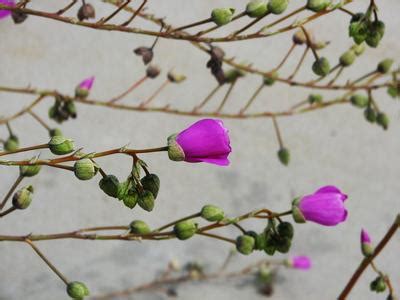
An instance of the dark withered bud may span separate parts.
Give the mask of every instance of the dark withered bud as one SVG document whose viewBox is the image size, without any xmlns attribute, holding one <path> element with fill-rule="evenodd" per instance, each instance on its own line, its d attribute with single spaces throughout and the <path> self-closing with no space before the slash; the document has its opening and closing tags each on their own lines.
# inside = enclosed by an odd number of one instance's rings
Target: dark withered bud
<svg viewBox="0 0 400 300">
<path fill-rule="evenodd" d="M 135 49 L 134 52 L 136 55 L 141 56 L 144 64 L 146 65 L 152 61 L 154 55 L 153 52 L 152 48 L 142 46 Z"/>
<path fill-rule="evenodd" d="M 91 18 L 95 18 L 95 11 L 94 7 L 90 4 L 85 4 L 81 6 L 78 12 L 77 16 L 80 22 L 81 21 L 86 20 Z"/>
<path fill-rule="evenodd" d="M 160 69 L 156 66 L 155 65 L 151 65 L 147 68 L 146 73 L 146 74 L 149 78 L 153 79 L 157 77 L 160 73 Z"/>
<path fill-rule="evenodd" d="M 27 19 L 28 15 L 24 13 L 20 12 L 16 12 L 14 10 L 11 14 L 11 16 L 15 24 L 20 24 L 22 23 Z"/>
<path fill-rule="evenodd" d="M 225 82 L 225 75 L 222 69 L 223 59 L 225 55 L 225 53 L 221 48 L 212 46 L 209 52 L 211 58 L 210 59 L 207 63 L 207 68 L 210 68 L 212 74 L 216 79 L 220 85 L 224 84 Z"/>
</svg>

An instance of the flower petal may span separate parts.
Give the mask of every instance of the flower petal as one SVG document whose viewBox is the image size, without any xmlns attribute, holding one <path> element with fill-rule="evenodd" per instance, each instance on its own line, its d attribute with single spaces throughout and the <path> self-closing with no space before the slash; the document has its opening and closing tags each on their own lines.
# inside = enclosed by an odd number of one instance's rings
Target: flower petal
<svg viewBox="0 0 400 300">
<path fill-rule="evenodd" d="M 0 3 L 7 6 L 13 6 L 11 7 L 15 6 L 15 1 L 11 0 L 0 0 Z M 10 15 L 11 15 L 11 11 L 7 10 L 0 10 L 0 19 L 2 19 Z"/>
<path fill-rule="evenodd" d="M 342 201 L 345 201 L 347 199 L 347 195 L 342 193 L 339 188 L 338 188 L 334 186 L 328 185 L 330 186 L 326 186 L 322 187 L 315 192 L 315 194 L 326 193 L 337 193 L 341 195 Z"/>
</svg>

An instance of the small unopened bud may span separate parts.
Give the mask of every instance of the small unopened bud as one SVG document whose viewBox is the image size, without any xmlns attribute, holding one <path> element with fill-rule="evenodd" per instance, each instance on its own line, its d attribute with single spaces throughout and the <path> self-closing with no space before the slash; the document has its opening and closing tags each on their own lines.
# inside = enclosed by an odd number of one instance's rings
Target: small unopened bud
<svg viewBox="0 0 400 300">
<path fill-rule="evenodd" d="M 233 8 L 217 8 L 212 10 L 211 17 L 212 20 L 216 25 L 221 26 L 227 24 L 232 20 L 235 9 Z"/>
<path fill-rule="evenodd" d="M 183 82 L 186 78 L 186 76 L 182 74 L 175 73 L 174 71 L 170 71 L 169 73 L 168 71 L 167 77 L 169 81 L 175 83 L 179 83 Z"/>
<path fill-rule="evenodd" d="M 321 76 L 325 76 L 329 74 L 330 68 L 330 64 L 328 60 L 324 57 L 321 57 L 315 61 L 312 66 L 312 69 L 315 74 Z"/>
<path fill-rule="evenodd" d="M 54 129 L 50 129 L 49 132 L 50 137 L 59 136 L 63 136 L 62 131 L 58 128 L 52 128 Z"/>
<path fill-rule="evenodd" d="M 201 217 L 208 221 L 213 222 L 217 222 L 223 220 L 225 215 L 223 210 L 217 206 L 213 205 L 205 205 L 201 210 Z"/>
<path fill-rule="evenodd" d="M 371 47 L 376 48 L 379 44 L 384 35 L 385 31 L 385 24 L 381 21 L 378 20 L 373 22 L 369 28 L 365 42 Z"/>
<path fill-rule="evenodd" d="M 294 233 L 294 229 L 292 224 L 288 222 L 281 222 L 277 227 L 277 231 L 280 236 L 285 237 L 291 239 L 293 238 Z"/>
<path fill-rule="evenodd" d="M 152 61 L 154 55 L 153 52 L 152 48 L 146 47 L 139 47 L 134 50 L 134 52 L 135 54 L 142 57 L 143 63 L 146 65 Z"/>
<path fill-rule="evenodd" d="M 235 81 L 239 78 L 244 76 L 245 74 L 242 70 L 238 69 L 231 69 L 225 72 L 224 71 L 225 78 L 225 82 L 229 83 L 233 83 Z"/>
<path fill-rule="evenodd" d="M 116 198 L 118 195 L 118 191 L 120 183 L 117 177 L 113 175 L 106 175 L 106 176 L 102 178 L 99 182 L 99 186 L 101 190 L 109 196 L 112 197 Z"/>
<path fill-rule="evenodd" d="M 303 30 L 299 30 L 297 31 L 296 31 L 292 38 L 293 42 L 298 45 L 309 44 L 309 43 L 305 34 Z M 313 34 L 310 30 L 307 30 L 308 35 L 310 39 L 310 41 L 313 45 L 315 42 L 315 40 Z"/>
<path fill-rule="evenodd" d="M 81 180 L 89 180 L 91 179 L 96 175 L 99 168 L 98 167 L 91 159 L 87 158 L 83 158 L 75 162 L 74 167 L 74 172 L 76 177 Z"/>
<path fill-rule="evenodd" d="M 331 3 L 331 1 L 329 0 L 308 0 L 307 3 L 307 9 L 311 10 L 315 12 L 318 12 L 326 9 Z"/>
<path fill-rule="evenodd" d="M 367 257 L 372 255 L 374 251 L 371 240 L 367 231 L 363 229 L 362 228 L 360 241 L 361 243 L 361 250 L 363 255 Z"/>
<path fill-rule="evenodd" d="M 309 103 L 309 104 L 313 105 L 311 104 L 318 104 L 322 103 L 323 99 L 323 96 L 320 94 L 310 94 L 307 99 Z"/>
<path fill-rule="evenodd" d="M 278 154 L 277 152 L 279 160 L 283 165 L 287 166 L 289 164 L 290 160 L 290 153 L 288 149 L 286 148 L 281 148 L 280 150 L 279 148 Z"/>
<path fill-rule="evenodd" d="M 289 0 L 270 0 L 268 4 L 268 11 L 272 13 L 273 14 L 279 14 L 283 13 L 286 9 L 288 5 Z"/>
<path fill-rule="evenodd" d="M 12 202 L 13 207 L 17 209 L 26 209 L 30 204 L 32 200 L 33 188 L 30 184 L 29 186 L 23 188 L 16 192 L 13 197 Z"/>
<path fill-rule="evenodd" d="M 355 94 L 350 97 L 350 99 L 351 103 L 355 106 L 361 108 L 366 108 L 369 102 L 369 98 L 367 96 L 359 94 Z"/>
<path fill-rule="evenodd" d="M 80 8 L 78 12 L 77 16 L 80 22 L 81 21 L 86 20 L 91 18 L 95 18 L 95 11 L 94 7 L 90 4 L 83 4 Z"/>
<path fill-rule="evenodd" d="M 185 220 L 187 221 L 183 221 L 176 223 L 173 229 L 173 230 L 176 236 L 179 240 L 185 240 L 190 238 L 196 233 L 197 229 L 197 225 L 194 221 L 190 220 Z"/>
<path fill-rule="evenodd" d="M 20 176 L 27 177 L 32 177 L 38 174 L 41 169 L 41 165 L 28 165 L 24 166 L 20 166 L 19 168 L 20 172 Z"/>
<path fill-rule="evenodd" d="M 249 2 L 246 7 L 246 13 L 249 17 L 254 18 L 259 18 L 267 14 L 268 11 L 267 2 L 266 0 L 253 0 Z"/>
<path fill-rule="evenodd" d="M 160 181 L 159 177 L 155 174 L 148 174 L 141 179 L 141 183 L 144 189 L 150 191 L 153 195 L 156 199 L 160 188 Z"/>
<path fill-rule="evenodd" d="M 57 135 L 52 137 L 48 144 L 48 146 L 50 150 L 53 154 L 60 155 L 64 155 L 70 153 L 74 151 L 74 145 L 72 140 L 70 139 L 65 138 L 64 136 Z"/>
<path fill-rule="evenodd" d="M 27 19 L 28 15 L 22 12 L 18 12 L 14 11 L 11 14 L 11 16 L 15 24 L 19 24 L 24 22 Z"/>
<path fill-rule="evenodd" d="M 392 66 L 394 61 L 391 59 L 385 59 L 380 62 L 379 63 L 377 67 L 377 72 L 384 74 L 388 73 L 390 70 Z"/>
<path fill-rule="evenodd" d="M 4 142 L 4 150 L 12 152 L 12 151 L 16 151 L 19 147 L 19 141 L 18 137 L 14 135 L 10 135 L 8 139 Z"/>
<path fill-rule="evenodd" d="M 156 66 L 155 65 L 151 65 L 146 69 L 146 73 L 147 77 L 151 78 L 152 79 L 156 78 L 160 73 L 160 69 Z"/>
<path fill-rule="evenodd" d="M 365 46 L 366 45 L 362 44 L 359 45 L 356 44 L 352 46 L 350 50 L 351 50 L 357 55 L 355 56 L 360 56 L 365 50 Z"/>
<path fill-rule="evenodd" d="M 281 253 L 288 253 L 290 249 L 291 245 L 291 239 L 286 237 L 277 237 L 276 240 L 276 250 Z"/>
<path fill-rule="evenodd" d="M 389 125 L 389 118 L 385 113 L 379 112 L 377 115 L 376 120 L 377 124 L 381 126 L 384 130 L 387 130 Z"/>
<path fill-rule="evenodd" d="M 137 234 L 147 234 L 151 232 L 151 230 L 149 226 L 143 221 L 139 220 L 135 220 L 131 222 L 129 226 L 130 230 L 130 233 Z"/>
<path fill-rule="evenodd" d="M 385 279 L 381 276 L 379 276 L 373 280 L 370 284 L 370 287 L 371 291 L 375 291 L 376 293 L 380 293 L 385 291 L 386 289 L 386 284 Z"/>
<path fill-rule="evenodd" d="M 88 289 L 84 283 L 76 281 L 75 281 L 67 284 L 67 294 L 73 299 L 81 300 L 83 299 L 90 294 Z"/>
<path fill-rule="evenodd" d="M 136 205 L 139 199 L 139 194 L 136 190 L 135 188 L 131 188 L 123 197 L 122 200 L 125 206 L 131 209 L 133 209 Z"/>
<path fill-rule="evenodd" d="M 349 50 L 345 52 L 340 56 L 339 61 L 340 65 L 344 67 L 350 66 L 354 62 L 356 58 L 356 54 L 351 50 Z"/>
<path fill-rule="evenodd" d="M 152 193 L 153 192 L 151 192 L 147 190 L 142 191 L 144 192 L 139 193 L 138 198 L 138 203 L 141 208 L 149 212 L 153 210 L 155 204 L 154 202 L 155 199 Z"/>
<path fill-rule="evenodd" d="M 364 115 L 367 121 L 371 123 L 374 123 L 376 121 L 377 115 L 375 111 L 375 110 L 370 107 L 367 107 L 364 112 Z"/>
<path fill-rule="evenodd" d="M 271 74 L 265 75 L 263 77 L 263 83 L 268 86 L 272 86 L 275 82 L 279 75 L 277 71 L 274 71 L 270 73 Z"/>
<path fill-rule="evenodd" d="M 253 252 L 253 251 L 255 247 L 255 238 L 251 236 L 246 234 L 244 235 L 238 236 L 236 240 L 236 247 L 237 251 L 245 255 L 248 255 Z"/>
</svg>

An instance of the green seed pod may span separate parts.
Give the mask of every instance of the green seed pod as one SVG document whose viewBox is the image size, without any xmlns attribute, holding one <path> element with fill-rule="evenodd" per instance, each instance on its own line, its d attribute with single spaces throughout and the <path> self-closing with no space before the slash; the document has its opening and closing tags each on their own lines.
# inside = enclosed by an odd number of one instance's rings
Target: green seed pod
<svg viewBox="0 0 400 300">
<path fill-rule="evenodd" d="M 117 177 L 113 175 L 106 175 L 106 176 L 102 178 L 99 182 L 99 186 L 103 192 L 107 194 L 109 196 L 115 198 L 118 196 L 118 191 L 120 183 Z"/>
<path fill-rule="evenodd" d="M 372 30 L 377 32 L 383 37 L 385 33 L 385 26 L 384 22 L 380 21 L 381 20 L 377 20 L 375 21 L 371 24 L 371 26 Z"/>
<path fill-rule="evenodd" d="M 350 50 L 352 50 L 355 54 L 356 56 L 360 56 L 365 50 L 365 46 L 366 45 L 362 44 L 359 45 L 356 44 L 352 46 Z"/>
<path fill-rule="evenodd" d="M 75 281 L 67 284 L 67 294 L 73 299 L 81 300 L 85 298 L 83 297 L 89 296 L 89 291 L 85 284 L 81 282 Z"/>
<path fill-rule="evenodd" d="M 254 249 L 257 250 L 263 250 L 266 244 L 266 242 L 265 233 L 258 234 L 254 231 L 247 231 L 246 234 L 253 237 L 255 241 Z"/>
<path fill-rule="evenodd" d="M 139 195 L 135 188 L 131 188 L 128 192 L 122 199 L 125 206 L 131 209 L 133 209 L 136 205 L 138 201 L 139 197 Z M 153 202 L 153 207 L 154 205 L 154 200 Z M 149 201 L 145 202 L 148 203 L 148 202 Z"/>
<path fill-rule="evenodd" d="M 268 11 L 272 13 L 273 14 L 279 14 L 283 13 L 286 9 L 288 5 L 289 0 L 270 0 L 268 4 Z"/>
<path fill-rule="evenodd" d="M 12 200 L 12 204 L 14 208 L 19 209 L 26 209 L 30 204 L 32 200 L 33 191 L 33 187 L 30 185 L 21 189 L 14 194 Z"/>
<path fill-rule="evenodd" d="M 208 221 L 213 222 L 218 222 L 224 219 L 224 211 L 220 208 L 218 206 L 212 205 L 205 205 L 201 210 L 201 217 Z"/>
<path fill-rule="evenodd" d="M 351 103 L 355 106 L 361 108 L 366 108 L 369 102 L 369 98 L 367 96 L 359 94 L 355 94 L 350 97 L 350 99 Z"/>
<path fill-rule="evenodd" d="M 63 136 L 62 131 L 58 128 L 53 128 L 55 129 L 50 129 L 49 132 L 49 134 L 51 138 L 55 136 Z"/>
<path fill-rule="evenodd" d="M 141 208 L 149 212 L 153 210 L 154 206 L 155 199 L 153 195 L 150 191 L 145 190 L 141 193 L 139 193 L 138 198 L 138 203 Z"/>
<path fill-rule="evenodd" d="M 212 20 L 216 25 L 221 26 L 227 24 L 232 20 L 235 9 L 233 8 L 217 8 L 212 10 L 211 17 Z"/>
<path fill-rule="evenodd" d="M 277 231 L 280 236 L 283 237 L 290 239 L 292 239 L 294 235 L 294 229 L 292 224 L 288 222 L 281 222 L 277 227 Z"/>
<path fill-rule="evenodd" d="M 265 236 L 266 237 L 265 241 L 264 252 L 269 255 L 271 256 L 274 255 L 274 254 L 276 250 L 276 244 L 275 240 L 272 235 L 271 233 L 266 233 Z"/>
<path fill-rule="evenodd" d="M 64 106 L 65 110 L 72 118 L 76 118 L 77 114 L 76 106 L 75 105 L 74 101 L 69 100 L 65 102 L 64 101 Z"/>
<path fill-rule="evenodd" d="M 273 72 L 269 74 L 264 76 L 263 79 L 263 83 L 268 86 L 272 86 L 275 82 L 279 75 L 277 71 L 273 71 Z"/>
<path fill-rule="evenodd" d="M 381 34 L 379 32 L 375 31 L 370 31 L 367 36 L 365 40 L 366 44 L 371 47 L 374 48 L 378 47 L 379 44 L 382 38 Z"/>
<path fill-rule="evenodd" d="M 41 165 L 28 165 L 24 166 L 20 166 L 19 168 L 20 172 L 20 176 L 25 177 L 32 177 L 38 174 L 41 169 Z"/>
<path fill-rule="evenodd" d="M 238 69 L 230 69 L 224 73 L 225 81 L 227 83 L 232 83 L 238 79 L 239 78 L 245 76 L 245 74 L 242 70 Z"/>
<path fill-rule="evenodd" d="M 18 150 L 19 146 L 19 141 L 18 137 L 14 135 L 10 135 L 8 139 L 4 142 L 4 150 L 10 152 Z"/>
<path fill-rule="evenodd" d="M 307 9 L 311 10 L 315 12 L 318 12 L 326 9 L 331 3 L 331 1 L 329 0 L 308 0 L 307 3 Z"/>
<path fill-rule="evenodd" d="M 387 115 L 385 113 L 379 112 L 377 115 L 376 120 L 377 124 L 381 126 L 384 130 L 387 130 L 389 125 L 389 119 Z"/>
<path fill-rule="evenodd" d="M 393 59 L 385 59 L 380 62 L 379 63 L 377 67 L 377 72 L 384 74 L 388 73 L 390 70 L 394 62 Z"/>
<path fill-rule="evenodd" d="M 291 245 L 291 239 L 286 237 L 277 237 L 276 240 L 276 250 L 281 253 L 288 253 L 290 249 Z"/>
<path fill-rule="evenodd" d="M 97 174 L 98 168 L 94 162 L 88 158 L 84 158 L 75 162 L 74 167 L 74 172 L 76 177 L 81 180 L 89 180 L 91 179 Z"/>
<path fill-rule="evenodd" d="M 344 67 L 350 66 L 354 62 L 356 58 L 356 54 L 351 50 L 349 50 L 345 52 L 340 56 L 339 61 L 340 65 Z"/>
<path fill-rule="evenodd" d="M 179 240 L 185 240 L 190 238 L 196 233 L 197 229 L 197 224 L 193 222 L 195 221 L 190 220 L 186 220 L 178 223 L 174 226 L 173 230 L 176 236 Z"/>
<path fill-rule="evenodd" d="M 149 226 L 143 221 L 139 220 L 135 220 L 131 222 L 129 226 L 130 230 L 130 233 L 137 234 L 147 234 L 151 232 L 151 230 Z"/>
<path fill-rule="evenodd" d="M 371 291 L 374 291 L 378 293 L 383 292 L 386 290 L 386 283 L 383 277 L 382 276 L 378 276 L 370 283 L 370 287 Z"/>
<path fill-rule="evenodd" d="M 72 140 L 70 139 L 65 138 L 64 136 L 57 135 L 52 137 L 48 144 L 50 151 L 54 154 L 58 155 L 62 155 L 70 153 L 74 151 L 74 145 Z"/>
<path fill-rule="evenodd" d="M 371 107 L 367 107 L 364 112 L 364 115 L 367 121 L 371 123 L 374 123 L 376 121 L 377 115 L 375 111 Z"/>
<path fill-rule="evenodd" d="M 141 183 L 144 189 L 149 191 L 153 194 L 154 198 L 157 198 L 160 186 L 160 181 L 159 177 L 155 174 L 148 174 L 141 179 Z"/>
<path fill-rule="evenodd" d="M 244 235 L 238 236 L 236 240 L 236 247 L 237 251 L 245 255 L 248 255 L 253 252 L 253 251 L 255 247 L 255 238 L 251 236 L 246 234 Z"/>
<path fill-rule="evenodd" d="M 357 44 L 361 44 L 367 38 L 369 30 L 369 21 L 366 17 L 364 13 L 356 13 L 352 18 L 350 22 L 349 29 L 349 36 L 353 38 L 354 42 Z"/>
<path fill-rule="evenodd" d="M 119 200 L 123 200 L 123 199 L 134 186 L 132 181 L 131 178 L 128 178 L 126 181 L 119 183 L 118 188 L 117 197 Z"/>
<path fill-rule="evenodd" d="M 277 154 L 279 159 L 279 160 L 283 165 L 287 166 L 289 164 L 290 160 L 290 153 L 288 149 L 286 148 L 280 148 Z"/>
<path fill-rule="evenodd" d="M 330 64 L 328 60 L 324 57 L 321 57 L 313 63 L 312 68 L 313 72 L 317 75 L 321 76 L 325 76 L 329 74 L 330 68 Z"/>
<path fill-rule="evenodd" d="M 313 105 L 311 104 L 318 104 L 322 103 L 323 99 L 323 96 L 320 94 L 310 94 L 307 99 L 309 103 L 309 104 Z"/>
<path fill-rule="evenodd" d="M 259 18 L 267 14 L 268 11 L 267 2 L 266 0 L 253 0 L 249 2 L 246 7 L 246 13 L 249 17 L 254 18 Z"/>
</svg>

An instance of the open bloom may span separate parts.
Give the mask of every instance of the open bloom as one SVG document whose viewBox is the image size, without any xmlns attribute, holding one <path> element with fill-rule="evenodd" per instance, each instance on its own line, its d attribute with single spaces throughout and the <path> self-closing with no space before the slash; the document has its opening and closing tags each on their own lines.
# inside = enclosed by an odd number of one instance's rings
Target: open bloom
<svg viewBox="0 0 400 300">
<path fill-rule="evenodd" d="M 93 76 L 83 80 L 76 88 L 75 93 L 77 97 L 79 97 L 84 98 L 88 96 L 90 89 L 91 89 L 95 79 L 95 77 Z"/>
<path fill-rule="evenodd" d="M 295 200 L 293 204 L 293 215 L 296 221 L 299 222 L 312 221 L 319 224 L 327 226 L 334 226 L 346 220 L 348 213 L 344 206 L 344 202 L 347 198 L 347 195 L 343 194 L 336 186 L 324 186 L 316 191 L 314 194 L 304 196 Z"/>
<path fill-rule="evenodd" d="M 227 166 L 229 163 L 228 156 L 231 151 L 230 141 L 228 131 L 224 126 L 222 121 L 215 119 L 203 119 L 193 124 L 189 127 L 181 132 L 173 135 L 168 138 L 168 154 L 170 159 L 176 161 L 184 161 L 194 163 L 201 162 L 205 162 L 222 166 Z"/>
<path fill-rule="evenodd" d="M 13 0 L 0 0 L 0 4 L 2 4 L 8 6 L 15 6 L 15 1 Z M 10 15 L 11 15 L 11 11 L 7 10 L 0 10 L 0 19 L 2 19 Z"/>
<path fill-rule="evenodd" d="M 293 268 L 303 270 L 307 270 L 311 268 L 312 262 L 311 264 L 311 259 L 307 256 L 295 256 L 291 258 L 290 259 L 288 262 L 290 267 L 291 266 Z"/>
</svg>

